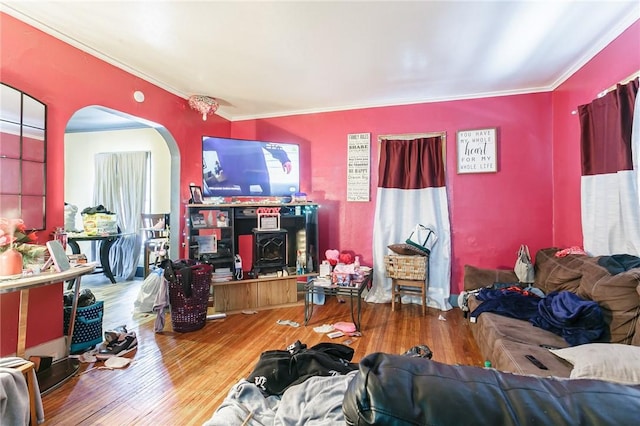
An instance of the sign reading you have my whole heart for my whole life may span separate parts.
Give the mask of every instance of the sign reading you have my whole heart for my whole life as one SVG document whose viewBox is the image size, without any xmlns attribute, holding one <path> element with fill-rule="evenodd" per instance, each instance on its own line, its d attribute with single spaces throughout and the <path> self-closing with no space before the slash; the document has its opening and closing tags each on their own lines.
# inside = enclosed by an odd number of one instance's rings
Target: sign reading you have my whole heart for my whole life
<svg viewBox="0 0 640 426">
<path fill-rule="evenodd" d="M 466 173 L 482 173 L 497 172 L 497 167 L 496 128 L 486 128 L 488 129 L 467 130 L 457 131 L 457 171 L 459 174 Z"/>
</svg>

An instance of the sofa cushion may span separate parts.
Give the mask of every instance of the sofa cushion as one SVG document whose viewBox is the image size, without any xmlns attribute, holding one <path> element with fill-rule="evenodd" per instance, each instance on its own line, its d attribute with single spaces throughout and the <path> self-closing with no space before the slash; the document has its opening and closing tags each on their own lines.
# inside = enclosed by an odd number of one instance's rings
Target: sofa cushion
<svg viewBox="0 0 640 426">
<path fill-rule="evenodd" d="M 542 345 L 559 348 L 563 348 L 568 346 L 567 342 L 561 337 L 551 332 L 535 327 L 527 321 L 507 317 L 489 312 L 484 312 L 476 318 L 476 324 L 470 324 L 471 330 L 482 354 L 485 359 L 491 361 L 493 367 L 499 370 L 521 374 L 530 374 L 563 377 L 569 377 L 571 365 L 550 354 Z M 523 355 L 532 354 L 548 367 L 548 370 L 540 370 L 528 361 Z M 472 311 L 481 303 L 472 295 L 469 299 L 469 306 Z"/>
<path fill-rule="evenodd" d="M 640 300 L 637 289 L 640 284 L 640 269 L 634 269 L 614 275 L 610 275 L 607 269 L 595 263 L 584 263 L 582 269 L 583 273 L 577 293 L 581 297 L 596 301 L 602 309 L 604 319 L 608 326 L 609 332 L 604 342 L 631 344 L 640 314 Z"/>
<path fill-rule="evenodd" d="M 495 283 L 518 283 L 518 278 L 513 270 L 501 269 L 490 269 L 480 268 L 470 265 L 464 265 L 464 290 L 468 291 L 493 285 Z"/>
<path fill-rule="evenodd" d="M 554 355 L 546 348 L 533 344 L 524 343 L 507 339 L 499 339 L 494 342 L 493 349 L 493 354 L 490 359 L 494 367 L 499 370 L 518 374 L 569 378 L 572 370 L 572 365 L 568 362 Z M 526 355 L 532 355 L 542 363 L 548 369 L 542 369 L 538 367 L 526 358 Z"/>
<path fill-rule="evenodd" d="M 640 384 L 640 347 L 622 344 L 594 343 L 550 351 L 557 356 L 570 362 L 574 365 L 569 378 L 581 378 L 605 380 L 625 384 Z"/>
<path fill-rule="evenodd" d="M 595 258 L 590 257 L 583 255 L 573 254 L 562 257 L 556 257 L 555 254 L 561 249 L 555 248 L 548 248 L 537 251 L 535 259 L 535 286 L 541 289 L 546 293 L 565 290 L 575 292 L 579 286 L 582 275 L 582 265 L 586 262 L 595 262 Z"/>
</svg>

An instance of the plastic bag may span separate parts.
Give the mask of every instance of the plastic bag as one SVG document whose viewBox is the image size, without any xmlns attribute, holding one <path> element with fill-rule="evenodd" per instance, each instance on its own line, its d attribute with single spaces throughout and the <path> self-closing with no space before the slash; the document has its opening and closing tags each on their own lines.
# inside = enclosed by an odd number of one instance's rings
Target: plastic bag
<svg viewBox="0 0 640 426">
<path fill-rule="evenodd" d="M 410 245 L 423 252 L 427 255 L 429 255 L 433 246 L 437 241 L 437 237 L 434 231 L 430 228 L 421 224 L 417 224 L 414 229 L 410 235 L 405 241 L 405 243 Z"/>
<path fill-rule="evenodd" d="M 163 285 L 163 268 L 157 268 L 148 274 L 141 286 L 139 293 L 134 303 L 134 309 L 136 313 L 147 312 L 152 312 L 160 286 Z"/>
</svg>

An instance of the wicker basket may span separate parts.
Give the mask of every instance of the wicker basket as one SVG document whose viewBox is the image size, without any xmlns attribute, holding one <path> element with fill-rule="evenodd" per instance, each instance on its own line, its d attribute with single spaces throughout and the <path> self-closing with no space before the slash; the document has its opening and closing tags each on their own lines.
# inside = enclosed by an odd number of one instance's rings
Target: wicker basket
<svg viewBox="0 0 640 426">
<path fill-rule="evenodd" d="M 384 259 L 386 270 L 386 275 L 391 278 L 397 279 L 416 280 L 426 280 L 428 256 L 414 255 L 386 255 Z"/>
<path fill-rule="evenodd" d="M 185 332 L 194 331 L 204 327 L 206 320 L 212 273 L 212 266 L 205 264 L 198 264 L 190 267 L 192 272 L 191 287 L 192 297 L 186 297 L 183 286 L 183 277 L 179 270 L 175 270 L 178 280 L 175 282 L 169 282 L 169 295 L 171 319 L 173 330 L 177 332 Z"/>
</svg>

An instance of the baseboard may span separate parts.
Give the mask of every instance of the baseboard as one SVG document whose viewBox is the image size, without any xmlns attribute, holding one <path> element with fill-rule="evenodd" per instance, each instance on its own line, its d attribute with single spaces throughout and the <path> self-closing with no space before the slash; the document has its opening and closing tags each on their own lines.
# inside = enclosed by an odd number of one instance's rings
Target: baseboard
<svg viewBox="0 0 640 426">
<path fill-rule="evenodd" d="M 459 295 L 457 294 L 453 294 L 449 296 L 449 302 L 453 308 L 459 307 L 458 304 L 458 299 Z"/>
</svg>

